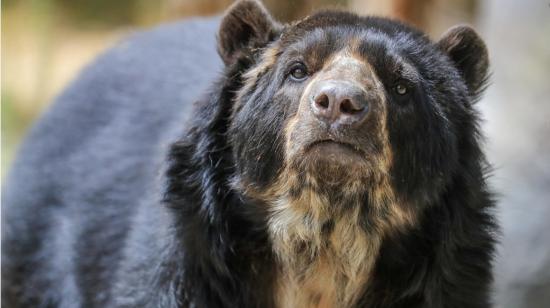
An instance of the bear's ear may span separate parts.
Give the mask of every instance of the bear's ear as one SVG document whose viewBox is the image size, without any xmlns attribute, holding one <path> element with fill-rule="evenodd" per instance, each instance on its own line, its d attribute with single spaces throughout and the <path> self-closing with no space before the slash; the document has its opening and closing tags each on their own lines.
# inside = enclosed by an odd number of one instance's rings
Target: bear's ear
<svg viewBox="0 0 550 308">
<path fill-rule="evenodd" d="M 244 53 L 246 53 L 255 48 L 262 48 L 275 38 L 280 31 L 281 26 L 271 16 L 265 7 L 258 0 L 240 0 L 233 4 L 227 11 L 222 19 L 218 35 L 218 52 L 226 65 L 230 65 Z"/>
<path fill-rule="evenodd" d="M 459 25 L 451 28 L 445 32 L 437 44 L 451 59 L 460 72 L 466 83 L 471 94 L 475 96 L 484 90 L 487 79 L 489 63 L 487 48 L 484 42 L 472 27 L 464 25 Z"/>
</svg>

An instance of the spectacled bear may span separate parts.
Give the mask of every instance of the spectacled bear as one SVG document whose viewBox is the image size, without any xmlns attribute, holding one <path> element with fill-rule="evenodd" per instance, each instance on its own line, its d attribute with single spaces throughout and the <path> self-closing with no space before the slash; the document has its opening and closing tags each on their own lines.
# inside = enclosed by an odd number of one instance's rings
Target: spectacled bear
<svg viewBox="0 0 550 308">
<path fill-rule="evenodd" d="M 483 40 L 468 26 L 455 26 L 435 42 L 419 31 L 394 20 L 326 10 L 287 25 L 275 21 L 261 4 L 254 0 L 235 2 L 222 19 L 201 19 L 164 26 L 121 43 L 88 68 L 34 127 L 22 148 L 3 193 L 2 300 L 8 307 L 315 307 L 454 308 L 490 307 L 491 262 L 497 230 L 493 215 L 494 200 L 486 182 L 488 165 L 482 153 L 479 115 L 474 104 L 486 86 L 489 57 Z M 217 28 L 217 54 L 213 40 Z"/>
</svg>

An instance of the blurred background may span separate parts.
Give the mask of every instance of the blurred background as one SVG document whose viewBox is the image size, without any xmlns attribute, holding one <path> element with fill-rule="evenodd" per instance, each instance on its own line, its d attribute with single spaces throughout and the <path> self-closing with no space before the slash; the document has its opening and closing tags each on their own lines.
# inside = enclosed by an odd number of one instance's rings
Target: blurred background
<svg viewBox="0 0 550 308">
<path fill-rule="evenodd" d="M 416 25 L 436 39 L 449 27 L 458 23 L 472 23 L 487 42 L 492 62 L 492 83 L 479 106 L 485 120 L 483 127 L 487 137 L 486 148 L 489 159 L 495 168 L 492 184 L 499 193 L 500 202 L 497 214 L 504 230 L 496 262 L 494 297 L 497 308 L 550 307 L 550 62 L 550 0 L 529 0 L 525 1 L 503 0 L 385 0 L 264 0 L 265 4 L 279 20 L 288 21 L 304 17 L 313 10 L 324 7 L 346 8 L 361 14 L 374 14 L 394 17 Z M 209 16 L 221 13 L 232 1 L 226 0 L 3 0 L 2 5 L 1 70 L 1 127 L 2 135 L 1 162 L 2 178 L 8 169 L 18 145 L 29 126 L 52 100 L 82 68 L 101 52 L 132 32 L 158 24 L 192 16 Z"/>
</svg>

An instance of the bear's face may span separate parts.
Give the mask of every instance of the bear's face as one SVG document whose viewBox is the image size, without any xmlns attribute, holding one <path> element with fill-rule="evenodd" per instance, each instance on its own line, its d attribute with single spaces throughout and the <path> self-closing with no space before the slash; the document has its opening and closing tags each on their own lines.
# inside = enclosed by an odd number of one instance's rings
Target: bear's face
<svg viewBox="0 0 550 308">
<path fill-rule="evenodd" d="M 338 12 L 319 13 L 294 24 L 282 27 L 273 21 L 265 10 L 253 1 L 244 1 L 225 16 L 220 33 L 220 53 L 228 66 L 242 66 L 242 86 L 236 94 L 228 131 L 240 189 L 252 195 L 260 196 L 288 194 L 296 196 L 306 189 L 337 199 L 348 198 L 362 198 L 370 194 L 390 195 L 397 199 L 429 201 L 448 182 L 459 162 L 462 133 L 461 120 L 470 110 L 469 102 L 482 85 L 487 70 L 487 56 L 483 43 L 469 27 L 452 28 L 436 45 L 417 31 L 393 21 Z M 465 55 L 478 52 L 477 61 Z"/>
</svg>

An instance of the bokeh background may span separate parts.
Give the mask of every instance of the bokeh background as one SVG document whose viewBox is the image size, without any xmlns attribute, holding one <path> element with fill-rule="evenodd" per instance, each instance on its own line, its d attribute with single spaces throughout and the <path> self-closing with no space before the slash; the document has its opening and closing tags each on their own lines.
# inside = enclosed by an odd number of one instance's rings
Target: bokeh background
<svg viewBox="0 0 550 308">
<path fill-rule="evenodd" d="M 486 148 L 489 159 L 495 168 L 491 183 L 499 193 L 500 202 L 497 214 L 503 228 L 503 233 L 496 262 L 494 296 L 497 308 L 550 307 L 550 32 L 550 0 L 414 0 L 263 0 L 267 6 L 279 20 L 287 21 L 300 18 L 321 7 L 335 7 L 346 8 L 358 13 L 384 15 L 404 20 L 424 30 L 436 39 L 449 27 L 458 23 L 472 23 L 487 42 L 492 62 L 492 84 L 479 104 L 485 121 L 483 127 L 487 137 Z M 2 4 L 2 50 L 1 112 L 2 149 L 1 172 L 3 178 L 27 129 L 62 89 L 97 55 L 131 33 L 161 23 L 193 16 L 209 16 L 221 13 L 232 1 L 227 0 L 3 0 Z"/>
</svg>

